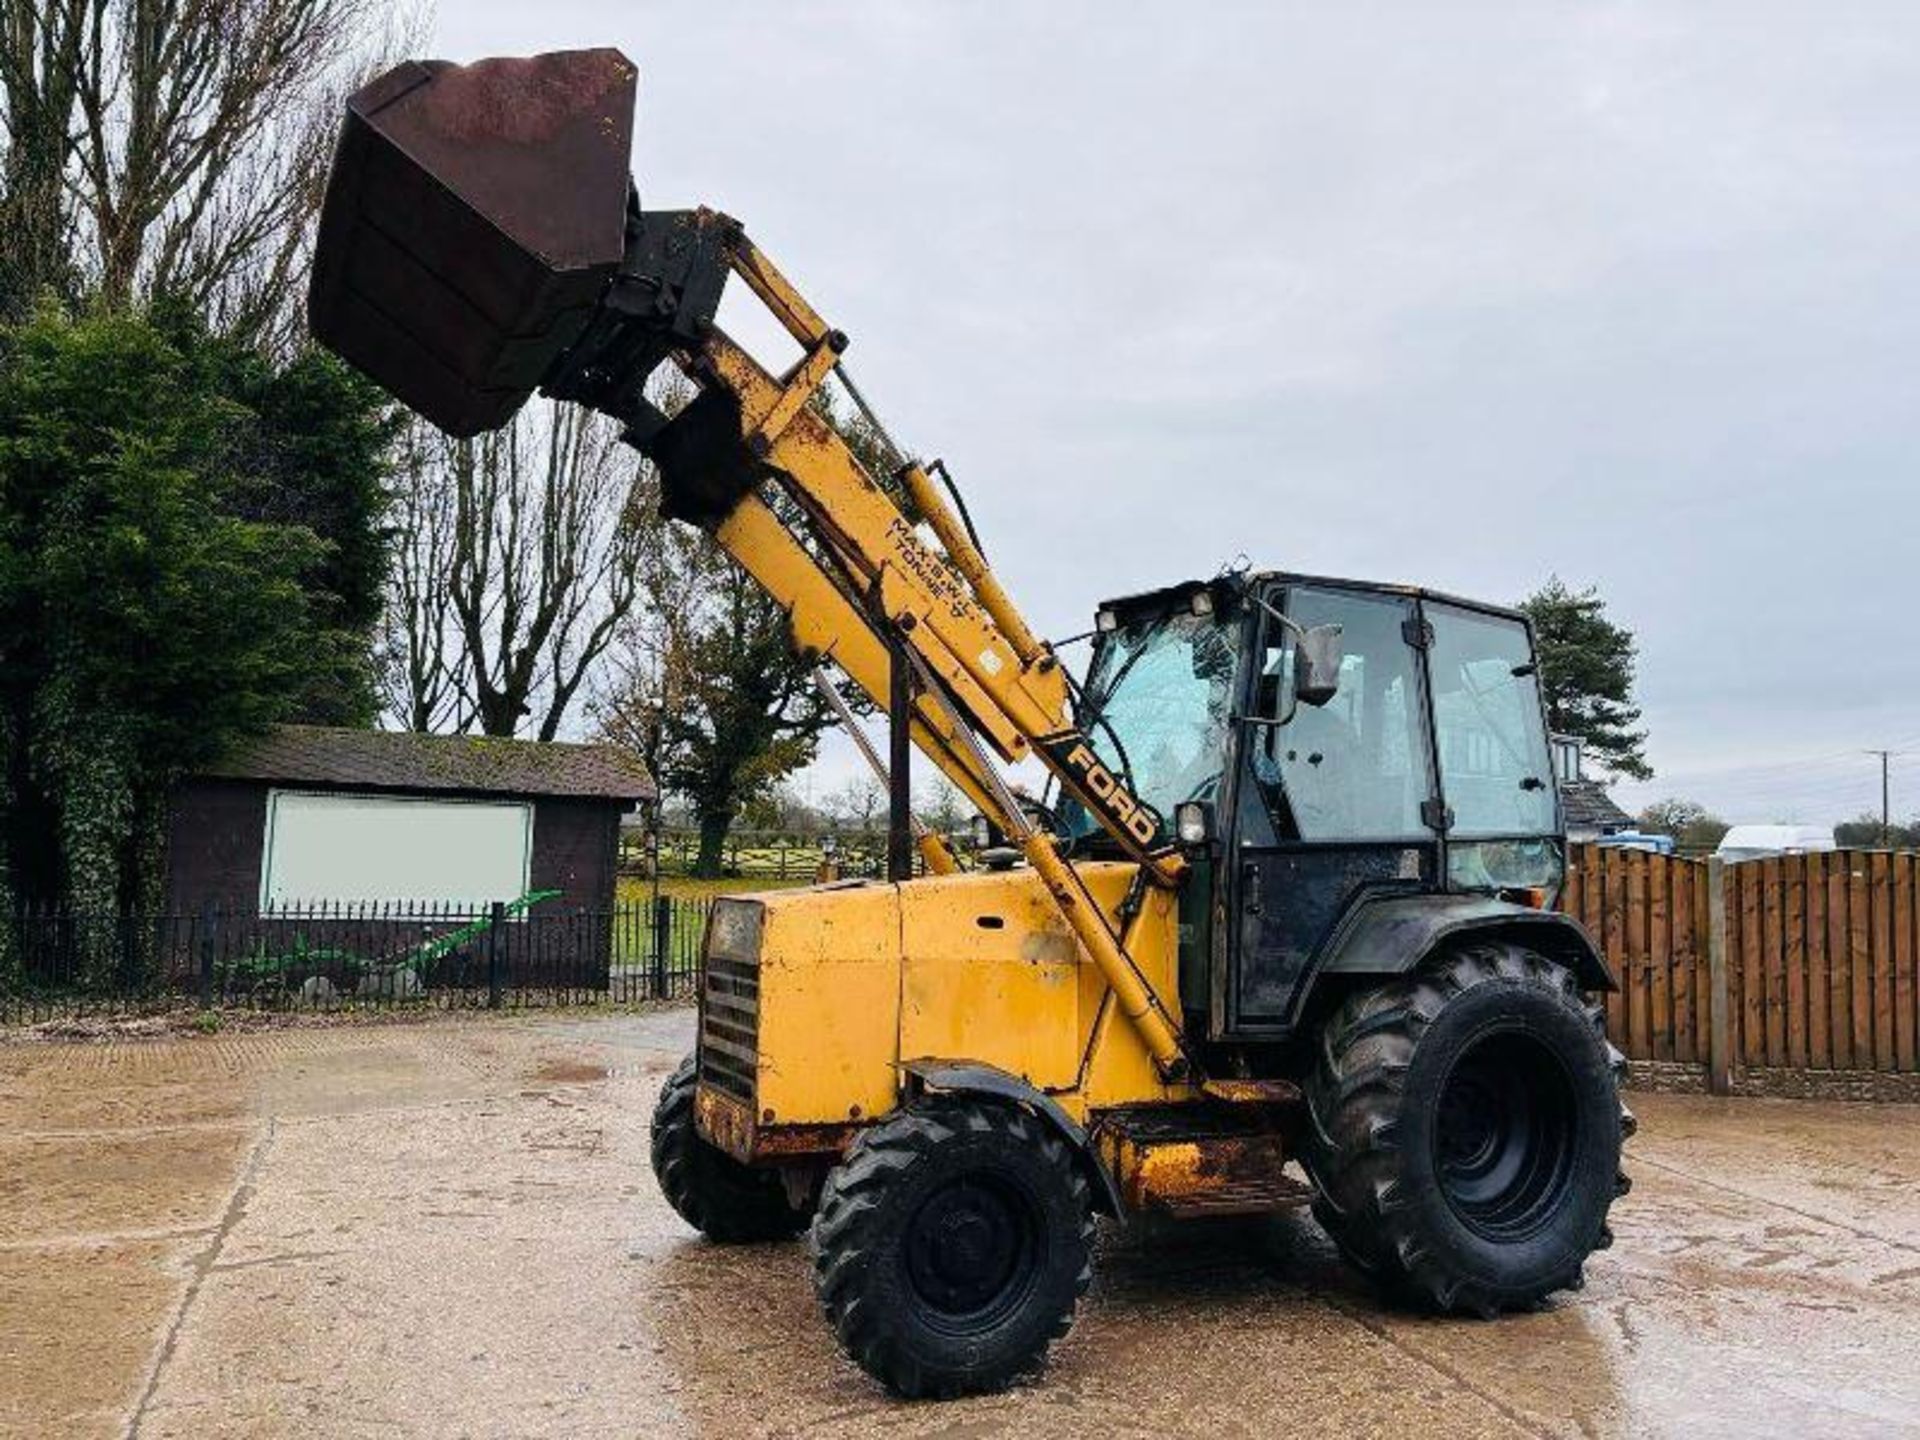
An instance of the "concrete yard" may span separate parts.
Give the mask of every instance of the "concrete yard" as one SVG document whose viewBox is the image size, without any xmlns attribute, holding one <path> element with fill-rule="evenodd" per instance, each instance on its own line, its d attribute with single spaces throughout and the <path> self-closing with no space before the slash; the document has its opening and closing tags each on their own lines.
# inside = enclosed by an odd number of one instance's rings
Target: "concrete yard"
<svg viewBox="0 0 1920 1440">
<path fill-rule="evenodd" d="M 1166 1244 L 1112 1234 L 1081 1319 L 1042 1380 L 1007 1394 L 941 1406 L 892 1403 L 837 1353 L 815 1307 L 800 1246 L 724 1250 L 697 1241 L 659 1198 L 646 1162 L 647 1118 L 658 1082 L 690 1042 L 689 1014 L 514 1019 L 228 1033 L 210 1038 L 0 1045 L 0 1433 L 12 1435 L 998 1435 L 1881 1435 L 1920 1434 L 1920 1108 L 1638 1095 L 1642 1132 L 1629 1149 L 1636 1190 L 1615 1209 L 1619 1244 L 1591 1264 L 1588 1288 L 1540 1313 L 1495 1322 L 1426 1320 L 1389 1311 L 1347 1273 L 1306 1216 L 1181 1233 Z"/>
</svg>

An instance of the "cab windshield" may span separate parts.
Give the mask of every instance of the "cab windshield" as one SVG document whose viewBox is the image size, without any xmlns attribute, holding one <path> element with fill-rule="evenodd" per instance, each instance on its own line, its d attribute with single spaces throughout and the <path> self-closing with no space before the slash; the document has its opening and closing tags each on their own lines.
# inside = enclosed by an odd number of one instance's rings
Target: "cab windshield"
<svg viewBox="0 0 1920 1440">
<path fill-rule="evenodd" d="M 1211 615 L 1195 615 L 1184 611 L 1137 620 L 1100 636 L 1088 666 L 1080 717 L 1103 763 L 1170 824 L 1174 807 L 1183 801 L 1210 799 L 1218 787 L 1224 764 L 1225 741 L 1233 704 L 1237 651 L 1237 622 Z M 1099 822 L 1069 796 L 1060 808 L 1060 819 L 1070 836 L 1093 834 Z"/>
</svg>

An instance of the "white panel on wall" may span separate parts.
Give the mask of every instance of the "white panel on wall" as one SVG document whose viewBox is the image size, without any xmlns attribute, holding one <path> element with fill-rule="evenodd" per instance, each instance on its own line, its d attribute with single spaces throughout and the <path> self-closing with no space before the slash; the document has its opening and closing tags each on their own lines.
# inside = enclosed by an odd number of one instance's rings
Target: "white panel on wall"
<svg viewBox="0 0 1920 1440">
<path fill-rule="evenodd" d="M 276 791 L 269 795 L 261 897 L 262 908 L 295 908 L 322 904 L 421 903 L 482 908 L 495 900 L 511 902 L 527 892 L 530 869 L 533 821 L 531 804 Z"/>
</svg>

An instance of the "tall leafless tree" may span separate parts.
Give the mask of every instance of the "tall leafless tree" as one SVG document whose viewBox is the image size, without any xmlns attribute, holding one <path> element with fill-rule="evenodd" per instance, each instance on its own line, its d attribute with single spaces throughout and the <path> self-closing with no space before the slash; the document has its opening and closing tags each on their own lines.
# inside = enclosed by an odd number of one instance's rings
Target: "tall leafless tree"
<svg viewBox="0 0 1920 1440">
<path fill-rule="evenodd" d="M 83 46 L 88 32 L 89 0 L 0 0 L 0 98 L 4 99 L 0 163 L 0 289 L 0 316 L 19 313 L 42 287 L 71 294 L 73 210 L 67 185 Z"/>
<path fill-rule="evenodd" d="M 964 829 L 977 810 L 945 776 L 935 771 L 917 793 L 915 799 L 915 812 L 924 823 L 941 836 L 952 835 Z"/>
<path fill-rule="evenodd" d="M 887 806 L 888 793 L 871 774 L 851 776 L 822 801 L 821 808 L 836 826 L 861 834 L 872 834 L 878 827 L 876 822 Z"/>
<path fill-rule="evenodd" d="M 636 600 L 641 540 L 657 524 L 645 510 L 644 467 L 609 423 L 582 410 L 542 405 L 495 434 L 460 442 L 418 426 L 402 454 L 397 484 L 399 520 L 384 649 L 388 710 L 408 728 L 476 730 L 491 735 L 531 734 L 544 741 L 555 738 Z"/>
<path fill-rule="evenodd" d="M 396 457 L 387 596 L 375 657 L 385 710 L 400 728 L 427 734 L 465 729 L 469 710 L 469 666 L 452 608 L 452 577 L 456 544 L 453 468 L 445 462 L 446 439 L 418 421 L 405 431 Z"/>
<path fill-rule="evenodd" d="M 221 327 L 284 343 L 299 334 L 301 278 L 344 93 L 420 33 L 422 11 L 410 0 L 0 0 L 0 88 L 4 88 L 7 150 L 0 212 L 9 222 L 8 273 L 0 277 L 0 301 L 17 310 L 38 288 L 94 292 L 111 305 L 145 297 L 175 298 Z M 11 244 L 18 223 L 24 244 Z"/>
<path fill-rule="evenodd" d="M 654 526 L 641 550 L 641 600 L 620 633 L 611 685 L 593 709 L 602 734 L 635 750 L 669 793 L 684 798 L 701 832 L 695 874 L 718 875 L 728 831 L 746 808 L 766 796 L 814 758 L 820 734 L 835 720 L 813 686 L 812 662 L 794 654 L 786 612 L 705 533 L 680 525 Z"/>
</svg>

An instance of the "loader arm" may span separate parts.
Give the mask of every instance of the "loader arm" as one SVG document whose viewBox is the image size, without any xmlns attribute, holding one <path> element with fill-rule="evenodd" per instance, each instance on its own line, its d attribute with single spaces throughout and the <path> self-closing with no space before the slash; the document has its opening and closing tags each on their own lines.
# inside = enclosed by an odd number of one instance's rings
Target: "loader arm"
<svg viewBox="0 0 1920 1440">
<path fill-rule="evenodd" d="M 1032 824 L 993 763 L 1037 757 L 1139 867 L 1138 884 L 1176 885 L 1184 867 L 1159 815 L 1104 765 L 1074 717 L 1066 674 L 1050 648 L 1037 639 L 920 465 L 908 461 L 895 477 L 872 476 L 814 402 L 848 345 L 730 218 L 711 210 L 647 212 L 632 194 L 625 170 L 636 72 L 616 51 L 590 51 L 468 66 L 403 65 L 351 97 L 316 247 L 311 317 L 315 335 L 443 427 L 467 435 L 504 423 L 534 390 L 606 413 L 661 470 L 664 513 L 707 530 L 788 612 L 797 647 L 835 662 L 883 711 L 904 692 L 912 713 L 891 717 L 968 797 L 1015 839 L 1168 1079 L 1193 1073 L 1180 1029 L 1049 832 Z M 714 323 L 722 291 L 736 280 L 754 294 L 803 351 L 790 370 L 775 376 Z M 693 400 L 668 416 L 647 397 L 663 365 L 694 386 Z"/>
</svg>

